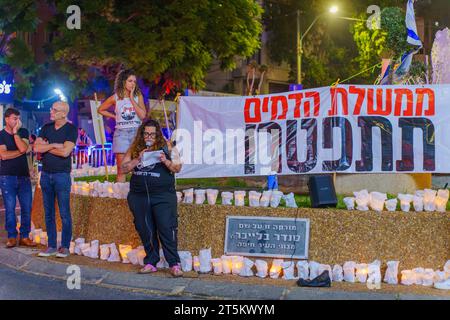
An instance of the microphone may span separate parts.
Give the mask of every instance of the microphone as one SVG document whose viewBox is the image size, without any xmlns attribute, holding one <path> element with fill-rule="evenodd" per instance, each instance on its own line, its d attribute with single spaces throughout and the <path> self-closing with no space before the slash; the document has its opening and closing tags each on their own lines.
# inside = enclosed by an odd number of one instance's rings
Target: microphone
<svg viewBox="0 0 450 320">
<path fill-rule="evenodd" d="M 146 147 L 149 148 L 154 144 L 150 141 L 146 141 Z"/>
</svg>

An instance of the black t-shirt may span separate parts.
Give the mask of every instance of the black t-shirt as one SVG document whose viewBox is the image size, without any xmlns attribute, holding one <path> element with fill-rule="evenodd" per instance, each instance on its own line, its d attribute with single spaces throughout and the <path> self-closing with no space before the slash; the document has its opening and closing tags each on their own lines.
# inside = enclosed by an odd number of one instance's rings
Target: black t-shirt
<svg viewBox="0 0 450 320">
<path fill-rule="evenodd" d="M 51 122 L 43 126 L 39 134 L 39 137 L 45 140 L 50 144 L 54 143 L 63 144 L 67 141 L 73 142 L 75 145 L 78 135 L 78 131 L 76 127 L 72 124 L 68 122 L 56 131 L 55 127 L 55 123 Z M 42 161 L 43 165 L 42 170 L 48 173 L 70 173 L 71 169 L 71 156 L 66 157 L 66 158 L 54 155 L 49 152 L 47 152 L 42 155 Z"/>
<path fill-rule="evenodd" d="M 157 163 L 147 167 L 143 167 L 139 164 L 134 170 L 130 182 L 130 191 L 136 193 L 148 193 L 175 192 L 175 178 L 173 173 L 162 163 Z M 162 151 L 166 154 L 166 158 L 170 160 L 170 156 L 167 147 L 164 147 Z"/>
<path fill-rule="evenodd" d="M 0 175 L 19 176 L 29 176 L 28 161 L 27 161 L 26 153 L 18 157 L 13 159 L 5 160 L 0 160 Z M 5 145 L 8 152 L 9 151 L 14 151 L 18 150 L 18 149 L 14 140 L 14 135 L 10 134 L 4 129 L 0 131 L 0 145 Z M 19 136 L 23 139 L 29 139 L 29 134 L 27 129 L 20 128 L 18 132 Z"/>
</svg>

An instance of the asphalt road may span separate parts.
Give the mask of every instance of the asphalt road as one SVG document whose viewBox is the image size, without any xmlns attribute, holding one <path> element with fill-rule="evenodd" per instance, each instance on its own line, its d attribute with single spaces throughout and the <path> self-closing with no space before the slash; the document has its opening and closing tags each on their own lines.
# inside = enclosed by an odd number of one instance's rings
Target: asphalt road
<svg viewBox="0 0 450 320">
<path fill-rule="evenodd" d="M 105 288 L 94 285 L 81 284 L 80 290 L 75 289 L 71 290 L 67 289 L 66 281 L 52 278 L 39 276 L 14 270 L 0 264 L 0 300 L 156 300 L 181 299 L 183 298 L 153 295 L 137 292 L 133 292 L 111 288 Z"/>
<path fill-rule="evenodd" d="M 92 285 L 81 284 L 81 290 L 75 289 L 71 290 L 67 288 L 66 281 L 42 276 L 35 275 L 15 270 L 0 264 L 0 300 L 154 300 L 187 299 L 185 298 L 172 297 L 155 295 L 112 288 L 108 288 Z M 0 245 L 5 245 L 7 238 L 6 232 L 4 229 L 4 212 L 3 201 L 0 195 Z"/>
</svg>

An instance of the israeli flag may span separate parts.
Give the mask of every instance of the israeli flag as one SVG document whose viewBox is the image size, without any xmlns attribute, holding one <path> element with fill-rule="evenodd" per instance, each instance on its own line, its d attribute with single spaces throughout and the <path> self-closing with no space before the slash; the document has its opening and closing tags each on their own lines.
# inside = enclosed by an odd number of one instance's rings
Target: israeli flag
<svg viewBox="0 0 450 320">
<path fill-rule="evenodd" d="M 394 83 L 401 83 L 404 76 L 408 73 L 411 66 L 413 57 L 422 47 L 422 43 L 419 37 L 417 32 L 417 28 L 415 19 L 414 4 L 414 0 L 408 0 L 405 20 L 406 24 L 407 32 L 407 42 L 412 45 L 416 46 L 416 48 L 412 49 L 402 55 L 399 65 L 394 69 Z"/>
<path fill-rule="evenodd" d="M 406 18 L 405 23 L 406 21 L 407 35 L 407 42 L 412 45 L 422 47 L 422 43 L 418 35 L 415 17 L 414 4 L 414 0 L 408 0 L 407 8 L 406 13 Z"/>
<path fill-rule="evenodd" d="M 412 50 L 404 54 L 403 55 L 399 64 L 396 68 L 394 74 L 394 83 L 397 84 L 401 83 L 403 76 L 405 76 L 409 71 L 410 67 L 412 63 L 413 56 L 418 52 L 420 48 L 416 50 Z"/>
</svg>

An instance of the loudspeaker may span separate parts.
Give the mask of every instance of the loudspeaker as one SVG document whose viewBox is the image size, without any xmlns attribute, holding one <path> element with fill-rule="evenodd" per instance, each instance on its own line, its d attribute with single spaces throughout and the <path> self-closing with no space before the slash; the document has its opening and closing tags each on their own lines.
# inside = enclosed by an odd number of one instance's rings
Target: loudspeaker
<svg viewBox="0 0 450 320">
<path fill-rule="evenodd" d="M 313 208 L 336 207 L 338 201 L 337 200 L 335 189 L 332 176 L 328 175 L 320 175 L 316 176 L 312 176 L 309 178 L 308 185 L 311 204 Z"/>
</svg>

